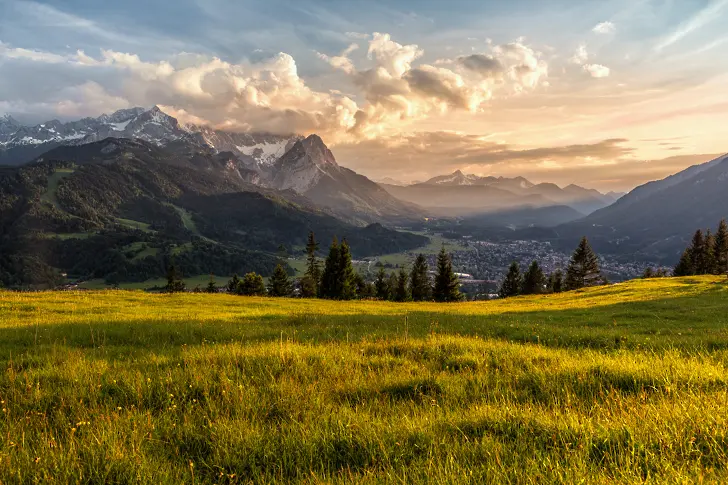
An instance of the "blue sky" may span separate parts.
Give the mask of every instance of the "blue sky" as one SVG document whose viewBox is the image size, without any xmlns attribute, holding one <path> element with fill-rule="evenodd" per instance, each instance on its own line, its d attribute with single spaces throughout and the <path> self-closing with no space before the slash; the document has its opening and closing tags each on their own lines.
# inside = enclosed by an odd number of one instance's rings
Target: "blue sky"
<svg viewBox="0 0 728 485">
<path fill-rule="evenodd" d="M 181 118 L 235 130 L 318 132 L 331 144 L 340 162 L 374 177 L 418 178 L 459 168 L 482 174 L 523 175 L 539 180 L 586 183 L 605 188 L 624 188 L 669 173 L 726 149 L 724 122 L 728 109 L 727 80 L 728 0 L 645 0 L 598 2 L 512 0 L 508 1 L 239 1 L 205 0 L 101 2 L 97 0 L 48 1 L 0 0 L 0 110 L 30 124 L 50 118 L 70 119 L 135 105 L 160 105 Z"/>
</svg>

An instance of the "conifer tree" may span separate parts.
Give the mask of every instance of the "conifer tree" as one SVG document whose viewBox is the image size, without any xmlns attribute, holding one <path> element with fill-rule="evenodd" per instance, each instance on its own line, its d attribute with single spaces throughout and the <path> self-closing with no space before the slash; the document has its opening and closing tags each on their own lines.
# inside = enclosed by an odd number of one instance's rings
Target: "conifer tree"
<svg viewBox="0 0 728 485">
<path fill-rule="evenodd" d="M 307 268 L 301 281 L 301 288 L 302 296 L 306 298 L 313 298 L 319 295 L 321 280 L 321 271 L 320 264 L 316 256 L 319 246 L 318 242 L 316 241 L 314 232 L 310 230 L 306 247 L 307 255 Z"/>
<path fill-rule="evenodd" d="M 292 285 L 288 275 L 282 264 L 277 264 L 273 274 L 269 279 L 268 292 L 269 295 L 275 297 L 288 297 L 292 292 Z"/>
<path fill-rule="evenodd" d="M 504 279 L 499 290 L 499 296 L 502 298 L 506 298 L 516 296 L 520 294 L 522 288 L 523 282 L 519 264 L 515 261 L 510 264 L 509 270 Z"/>
<path fill-rule="evenodd" d="M 354 270 L 349 246 L 346 240 L 343 240 L 339 250 L 339 261 L 337 277 L 337 286 L 340 290 L 338 297 L 343 300 L 350 300 L 356 298 L 357 294 L 357 289 L 356 274 Z"/>
<path fill-rule="evenodd" d="M 433 292 L 434 300 L 440 302 L 454 302 L 462 300 L 462 295 L 459 290 L 459 281 L 453 270 L 451 257 L 446 253 L 444 243 L 437 259 L 437 269 Z"/>
<path fill-rule="evenodd" d="M 377 299 L 382 300 L 387 300 L 389 297 L 389 288 L 387 276 L 385 271 L 383 267 L 378 271 L 374 285 L 375 285 L 375 295 Z"/>
<path fill-rule="evenodd" d="M 215 278 L 213 274 L 210 274 L 210 277 L 206 290 L 207 293 L 215 293 L 217 292 L 217 288 Z"/>
<path fill-rule="evenodd" d="M 360 273 L 356 272 L 354 276 L 354 279 L 356 287 L 356 292 L 357 296 L 361 299 L 366 299 L 371 298 L 375 296 L 374 286 L 370 283 L 366 281 L 365 277 Z"/>
<path fill-rule="evenodd" d="M 563 290 L 563 274 L 561 270 L 556 270 L 550 274 L 547 285 L 549 293 L 561 293 Z"/>
<path fill-rule="evenodd" d="M 167 292 L 173 293 L 176 292 L 182 292 L 186 290 L 186 286 L 182 278 L 181 274 L 173 263 L 168 267 L 167 276 L 167 284 L 165 288 Z"/>
<path fill-rule="evenodd" d="M 432 288 L 428 272 L 428 266 L 427 261 L 424 255 L 420 253 L 417 257 L 414 262 L 410 276 L 410 293 L 413 301 L 429 301 L 432 297 Z"/>
<path fill-rule="evenodd" d="M 254 272 L 250 272 L 245 275 L 241 281 L 239 286 L 240 290 L 239 293 L 246 296 L 264 296 L 266 293 L 265 285 L 262 276 Z"/>
<path fill-rule="evenodd" d="M 521 293 L 525 295 L 540 294 L 545 291 L 546 283 L 546 278 L 537 261 L 533 261 L 524 276 L 522 289 Z"/>
<path fill-rule="evenodd" d="M 702 230 L 698 229 L 694 234 L 690 247 L 691 262 L 692 274 L 703 274 L 702 272 L 705 266 L 705 251 L 704 238 Z"/>
<path fill-rule="evenodd" d="M 411 298 L 409 288 L 409 277 L 407 272 L 403 267 L 399 271 L 397 279 L 397 285 L 394 294 L 394 300 L 398 302 L 403 302 L 410 301 Z"/>
<path fill-rule="evenodd" d="M 605 280 L 601 274 L 598 259 L 596 255 L 593 251 L 586 237 L 583 237 L 579 245 L 572 256 L 567 272 L 564 284 L 566 290 L 573 290 L 603 284 Z"/>
<path fill-rule="evenodd" d="M 237 274 L 234 275 L 231 280 L 230 279 L 226 286 L 228 292 L 232 294 L 241 294 L 242 290 L 241 289 L 241 280 Z"/>
<path fill-rule="evenodd" d="M 391 301 L 395 301 L 396 297 L 396 291 L 398 283 L 398 279 L 397 272 L 392 271 L 394 272 L 390 273 L 387 282 L 387 299 Z"/>
<path fill-rule="evenodd" d="M 703 269 L 702 267 L 701 271 L 702 274 L 713 274 L 717 273 L 717 261 L 715 253 L 715 238 L 710 229 L 707 229 L 704 241 Z"/>
<path fill-rule="evenodd" d="M 327 257 L 325 261 L 324 268 L 321 278 L 321 297 L 335 299 L 339 297 L 341 293 L 341 289 L 338 285 L 340 258 L 339 244 L 337 238 L 334 237 Z"/>
<path fill-rule="evenodd" d="M 678 277 L 691 276 L 695 274 L 695 270 L 693 264 L 693 257 L 691 247 L 687 247 L 684 251 L 678 263 L 673 271 L 673 276 Z"/>
<path fill-rule="evenodd" d="M 719 274 L 724 275 L 728 273 L 728 225 L 725 219 L 720 221 L 720 223 L 715 238 L 714 252 L 716 261 L 716 273 Z"/>
</svg>

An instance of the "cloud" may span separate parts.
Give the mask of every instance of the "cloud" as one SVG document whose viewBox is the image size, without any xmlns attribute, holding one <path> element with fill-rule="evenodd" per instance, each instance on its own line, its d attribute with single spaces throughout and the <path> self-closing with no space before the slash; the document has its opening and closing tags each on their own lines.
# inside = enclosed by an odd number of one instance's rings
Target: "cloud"
<svg viewBox="0 0 728 485">
<path fill-rule="evenodd" d="M 488 136 L 443 131 L 412 133 L 337 145 L 332 150 L 340 163 L 376 179 L 387 176 L 403 180 L 421 180 L 460 169 L 467 173 L 512 177 L 523 176 L 534 182 L 552 182 L 562 186 L 573 183 L 605 190 L 628 190 L 639 184 L 662 178 L 693 165 L 716 158 L 719 154 L 682 155 L 659 159 L 641 159 L 636 156 L 637 152 L 626 139 L 607 139 L 590 143 L 530 148 L 495 142 Z"/>
<path fill-rule="evenodd" d="M 728 0 L 711 0 L 709 4 L 694 14 L 691 18 L 679 25 L 677 29 L 662 39 L 654 48 L 655 52 L 660 52 L 666 48 L 680 41 L 691 33 L 716 20 L 722 18 L 719 14 L 728 6 Z"/>
<path fill-rule="evenodd" d="M 374 65 L 366 69 L 357 69 L 346 53 L 333 57 L 319 53 L 319 57 L 336 69 L 348 75 L 353 83 L 363 94 L 365 102 L 355 116 L 356 123 L 351 132 L 359 137 L 370 138 L 381 134 L 404 121 L 425 118 L 434 114 L 442 114 L 452 110 L 478 111 L 484 103 L 492 98 L 496 89 L 505 95 L 522 93 L 537 88 L 548 76 L 548 66 L 539 53 L 521 42 L 492 46 L 490 53 L 479 53 L 450 60 L 435 61 L 435 66 L 428 64 L 415 65 L 416 61 L 425 54 L 416 44 L 404 45 L 393 40 L 389 34 L 374 32 L 369 42 L 367 57 Z"/>
<path fill-rule="evenodd" d="M 467 69 L 487 77 L 491 77 L 499 74 L 503 72 L 503 67 L 499 61 L 495 58 L 493 56 L 481 54 L 473 54 L 473 55 L 458 57 L 457 62 Z"/>
<path fill-rule="evenodd" d="M 592 77 L 597 78 L 605 78 L 609 76 L 611 71 L 608 67 L 598 64 L 587 64 L 583 66 L 585 71 L 589 73 Z"/>
<path fill-rule="evenodd" d="M 587 61 L 589 57 L 586 44 L 580 44 L 577 48 L 574 54 L 570 59 L 571 63 L 579 65 L 583 65 Z"/>
<path fill-rule="evenodd" d="M 213 57 L 187 55 L 156 62 L 145 61 L 136 55 L 103 49 L 98 57 L 89 56 L 82 52 L 65 56 L 54 54 L 14 49 L 3 44 L 0 53 L 0 102 L 12 103 L 14 110 L 31 113 L 47 110 L 49 116 L 97 115 L 120 107 L 162 105 L 205 121 L 209 125 L 242 131 L 255 130 L 288 133 L 292 132 L 332 134 L 353 127 L 358 106 L 347 96 L 312 90 L 299 76 L 296 63 L 291 56 L 281 53 L 260 63 L 247 62 L 232 64 Z"/>
<path fill-rule="evenodd" d="M 346 32 L 345 35 L 350 38 L 355 39 L 367 39 L 371 36 L 370 35 L 366 33 L 352 32 Z"/>
<path fill-rule="evenodd" d="M 592 165 L 631 155 L 635 149 L 625 146 L 627 139 L 609 139 L 594 143 L 535 148 L 525 148 L 492 141 L 486 136 L 441 131 L 437 132 L 420 132 L 398 135 L 383 136 L 376 139 L 362 141 L 358 143 L 345 143 L 337 145 L 334 150 L 338 160 L 344 165 L 364 170 L 379 176 L 415 177 L 446 172 L 467 167 L 471 170 L 492 170 L 494 166 L 502 167 L 519 165 L 525 174 L 524 164 L 533 167 L 546 161 L 565 164 Z M 397 164 L 393 165 L 391 160 L 396 160 Z"/>
<path fill-rule="evenodd" d="M 343 74 L 356 92 L 348 96 L 335 89 L 316 90 L 299 75 L 298 65 L 292 56 L 283 53 L 255 62 L 247 60 L 233 63 L 211 56 L 185 53 L 155 61 L 146 60 L 134 53 L 105 50 L 94 56 L 81 51 L 71 54 L 24 49 L 0 43 L 0 101 L 25 114 L 49 111 L 47 116 L 98 115 L 100 110 L 114 107 L 163 105 L 180 116 L 220 128 L 243 131 L 268 131 L 278 133 L 320 133 L 332 144 L 349 139 L 373 138 L 401 128 L 404 123 L 443 115 L 456 110 L 476 113 L 496 94 L 505 97 L 531 91 L 542 85 L 548 74 L 548 66 L 539 53 L 522 42 L 489 46 L 490 51 L 459 58 L 447 68 L 418 62 L 425 52 L 415 44 L 400 44 L 385 33 L 373 33 L 367 42 L 366 59 L 353 60 L 352 55 L 360 46 L 354 42 L 336 56 L 317 52 L 318 57 Z M 83 95 L 90 100 L 83 109 Z"/>
<path fill-rule="evenodd" d="M 592 32 L 599 34 L 610 34 L 616 32 L 616 25 L 610 21 L 606 21 L 598 24 L 592 29 Z"/>
</svg>

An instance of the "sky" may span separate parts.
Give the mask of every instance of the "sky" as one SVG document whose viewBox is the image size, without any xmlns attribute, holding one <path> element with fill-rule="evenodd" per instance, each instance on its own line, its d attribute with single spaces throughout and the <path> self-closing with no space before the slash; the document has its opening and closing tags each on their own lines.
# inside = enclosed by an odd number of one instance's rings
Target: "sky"
<svg viewBox="0 0 728 485">
<path fill-rule="evenodd" d="M 0 110 L 27 124 L 53 119 L 70 120 L 136 106 L 158 106 L 185 122 L 202 123 L 232 131 L 320 134 L 340 163 L 376 180 L 388 177 L 407 182 L 460 170 L 481 175 L 523 176 L 535 182 L 574 183 L 603 190 L 623 191 L 728 152 L 728 30 L 728 0 L 622 0 L 583 2 L 560 0 L 365 0 L 237 0 L 201 0 L 100 2 L 96 0 L 0 0 Z"/>
</svg>

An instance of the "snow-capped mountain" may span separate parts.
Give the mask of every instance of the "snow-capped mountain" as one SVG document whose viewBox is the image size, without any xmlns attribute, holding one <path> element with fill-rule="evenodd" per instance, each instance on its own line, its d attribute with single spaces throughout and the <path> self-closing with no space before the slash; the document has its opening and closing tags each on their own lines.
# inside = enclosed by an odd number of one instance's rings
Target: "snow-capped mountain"
<svg viewBox="0 0 728 485">
<path fill-rule="evenodd" d="M 262 133 L 232 133 L 194 125 L 183 125 L 156 106 L 151 109 L 138 108 L 124 109 L 95 118 L 85 118 L 78 121 L 64 123 L 54 120 L 30 127 L 21 125 L 7 115 L 0 119 L 0 164 L 18 165 L 31 160 L 45 152 L 61 145 L 72 144 L 84 144 L 105 139 L 109 137 L 139 139 L 162 146 L 178 141 L 182 141 L 213 149 L 218 152 L 230 152 L 237 156 L 245 167 L 261 173 L 262 178 L 270 178 L 264 172 L 268 171 L 275 161 L 293 146 L 301 137 L 293 135 L 284 136 Z"/>
<path fill-rule="evenodd" d="M 14 133 L 20 129 L 22 125 L 9 115 L 0 116 L 0 143 L 2 143 L 2 137 Z"/>
<path fill-rule="evenodd" d="M 478 185 L 479 186 L 491 186 L 507 190 L 519 190 L 531 188 L 534 184 L 522 177 L 516 177 L 512 178 L 488 176 L 480 176 L 472 174 L 464 174 L 460 169 L 451 174 L 434 177 L 422 183 L 429 185 L 462 186 Z"/>
<path fill-rule="evenodd" d="M 233 133 L 201 126 L 180 124 L 176 118 L 155 107 L 149 110 L 133 108 L 94 118 L 86 118 L 77 122 L 63 123 L 56 120 L 31 127 L 17 127 L 8 120 L 4 125 L 10 133 L 0 136 L 0 164 L 21 164 L 36 159 L 47 152 L 52 156 L 65 153 L 64 148 L 84 146 L 107 139 L 115 147 L 114 140 L 131 140 L 158 146 L 161 150 L 154 157 L 188 159 L 206 170 L 221 170 L 228 174 L 237 174 L 237 178 L 265 189 L 270 189 L 303 195 L 318 205 L 352 222 L 367 223 L 382 220 L 399 220 L 421 216 L 420 208 L 396 199 L 378 185 L 367 178 L 338 165 L 332 153 L 317 134 L 307 137 L 261 133 Z M 208 163 L 212 156 L 214 163 Z"/>
</svg>

